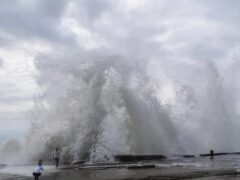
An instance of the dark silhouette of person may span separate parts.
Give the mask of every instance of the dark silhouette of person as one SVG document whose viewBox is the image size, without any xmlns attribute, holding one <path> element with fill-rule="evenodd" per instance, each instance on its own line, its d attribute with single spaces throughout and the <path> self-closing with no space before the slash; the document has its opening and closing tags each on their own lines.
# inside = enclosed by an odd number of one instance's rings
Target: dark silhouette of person
<svg viewBox="0 0 240 180">
<path fill-rule="evenodd" d="M 51 158 L 55 160 L 56 168 L 58 167 L 60 158 L 60 152 L 57 147 L 52 153 L 52 154 Z"/>
</svg>

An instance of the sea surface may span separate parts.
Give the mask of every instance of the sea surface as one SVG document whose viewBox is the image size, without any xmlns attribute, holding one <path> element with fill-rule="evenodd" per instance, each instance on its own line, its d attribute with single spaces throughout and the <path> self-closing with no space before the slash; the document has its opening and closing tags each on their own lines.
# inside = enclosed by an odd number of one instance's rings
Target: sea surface
<svg viewBox="0 0 240 180">
<path fill-rule="evenodd" d="M 208 157 L 183 158 L 175 157 L 171 157 L 167 159 L 163 160 L 153 161 L 145 161 L 129 163 L 94 164 L 89 164 L 89 163 L 78 165 L 62 165 L 57 169 L 52 165 L 44 165 L 44 172 L 40 179 L 43 180 L 56 180 L 54 179 L 62 180 L 66 179 L 73 180 L 82 179 L 80 180 L 107 179 L 111 180 L 116 179 L 120 180 L 127 179 L 141 179 L 145 178 L 152 179 L 154 178 L 159 179 L 169 178 L 176 179 L 186 179 L 190 177 L 197 180 L 209 180 L 222 179 L 231 180 L 240 179 L 240 155 L 228 155 L 226 156 L 217 156 L 212 159 Z M 32 171 L 34 170 L 35 165 L 0 165 L 0 179 L 3 180 L 11 179 L 12 180 L 28 180 L 33 179 L 32 175 Z M 155 167 L 151 167 L 152 164 Z"/>
</svg>

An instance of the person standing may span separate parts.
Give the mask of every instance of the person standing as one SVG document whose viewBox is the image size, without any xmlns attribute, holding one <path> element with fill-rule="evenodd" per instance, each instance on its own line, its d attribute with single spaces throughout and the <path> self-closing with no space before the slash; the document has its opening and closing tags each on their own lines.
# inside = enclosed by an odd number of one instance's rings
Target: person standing
<svg viewBox="0 0 240 180">
<path fill-rule="evenodd" d="M 52 153 L 52 154 L 51 158 L 55 160 L 56 168 L 58 167 L 59 163 L 60 156 L 60 152 L 57 147 Z"/>
<path fill-rule="evenodd" d="M 42 161 L 41 158 L 38 162 L 38 164 L 35 169 L 33 173 L 34 179 L 35 180 L 39 180 L 39 176 L 40 177 L 43 170 L 44 170 L 42 165 Z"/>
</svg>

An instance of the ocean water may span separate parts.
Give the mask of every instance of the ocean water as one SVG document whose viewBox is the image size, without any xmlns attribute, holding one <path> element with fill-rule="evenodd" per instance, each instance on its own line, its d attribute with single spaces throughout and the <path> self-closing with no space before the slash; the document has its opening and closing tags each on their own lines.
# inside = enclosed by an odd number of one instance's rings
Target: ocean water
<svg viewBox="0 0 240 180">
<path fill-rule="evenodd" d="M 212 159 L 207 157 L 185 158 L 172 158 L 160 161 L 145 161 L 134 163 L 125 164 L 119 163 L 108 165 L 100 164 L 96 164 L 88 165 L 90 164 L 80 165 L 63 165 L 57 170 L 52 166 L 44 166 L 45 171 L 40 179 L 47 180 L 60 179 L 58 180 L 69 179 L 75 180 L 79 179 L 90 180 L 98 178 L 99 179 L 119 179 L 133 178 L 138 179 L 157 176 L 172 177 L 182 176 L 185 174 L 186 176 L 191 173 L 198 172 L 196 179 L 200 179 L 203 178 L 203 180 L 208 179 L 229 179 L 227 180 L 238 178 L 238 175 L 230 176 L 225 176 L 222 173 L 220 177 L 211 176 L 211 172 L 215 171 L 222 172 L 228 172 L 229 170 L 233 171 L 240 172 L 240 156 L 219 156 Z M 35 166 L 13 165 L 8 165 L 0 169 L 0 176 L 1 180 L 4 180 L 9 178 L 15 180 L 25 179 L 27 180 L 32 178 L 32 170 Z M 156 168 L 140 169 L 130 168 L 126 168 L 129 167 L 145 165 L 149 165 L 151 164 L 156 165 Z M 208 171 L 208 175 L 206 175 L 206 171 Z M 119 167 L 120 165 L 126 167 Z"/>
</svg>

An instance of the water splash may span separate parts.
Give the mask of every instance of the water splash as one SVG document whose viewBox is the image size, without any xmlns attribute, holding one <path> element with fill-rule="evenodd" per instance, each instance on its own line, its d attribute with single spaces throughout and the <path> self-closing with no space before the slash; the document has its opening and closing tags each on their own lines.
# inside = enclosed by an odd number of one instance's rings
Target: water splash
<svg viewBox="0 0 240 180">
<path fill-rule="evenodd" d="M 211 63 L 193 64 L 186 73 L 192 73 L 192 76 L 181 77 L 181 71 L 171 70 L 171 64 L 164 64 L 160 61 L 149 60 L 145 62 L 120 60 L 113 56 L 111 60 L 110 56 L 104 60 L 91 60 L 74 62 L 75 66 L 68 65 L 56 70 L 56 75 L 47 83 L 41 84 L 46 89 L 36 100 L 36 105 L 33 113 L 35 117 L 31 131 L 28 135 L 26 144 L 28 157 L 39 157 L 48 159 L 52 149 L 57 146 L 61 148 L 61 153 L 64 161 L 77 161 L 86 159 L 92 162 L 98 162 L 113 161 L 113 155 L 120 154 L 156 154 L 189 153 L 195 154 L 208 151 L 210 149 L 233 151 L 240 147 L 233 139 L 238 135 L 229 132 L 235 131 L 234 123 L 236 123 L 235 119 L 229 119 L 229 113 L 225 100 L 227 94 L 224 90 L 224 84 L 216 67 Z M 184 68 L 184 64 L 177 68 Z"/>
<path fill-rule="evenodd" d="M 109 56 L 89 53 L 91 55 L 82 55 L 83 59 L 79 60 L 80 54 L 71 55 L 72 60 L 64 64 L 64 58 L 55 57 L 52 61 L 56 61 L 57 65 L 51 77 L 46 77 L 48 68 L 40 58 L 36 63 L 37 67 L 41 73 L 38 79 L 42 90 L 35 99 L 35 107 L 31 113 L 32 123 L 31 131 L 27 135 L 19 156 L 22 162 L 35 160 L 39 158 L 48 160 L 52 150 L 56 147 L 61 148 L 62 161 L 71 162 L 86 160 L 93 162 L 99 162 L 114 161 L 113 156 L 119 154 L 175 154 L 188 153 L 195 154 L 207 152 L 211 149 L 218 151 L 238 151 L 240 147 L 238 140 L 238 124 L 239 113 L 237 100 L 233 98 L 226 83 L 227 78 L 220 71 L 219 67 L 211 62 L 182 62 L 178 64 L 163 60 L 131 60 L 117 56 Z M 9 145 L 2 145 L 3 150 Z"/>
</svg>

